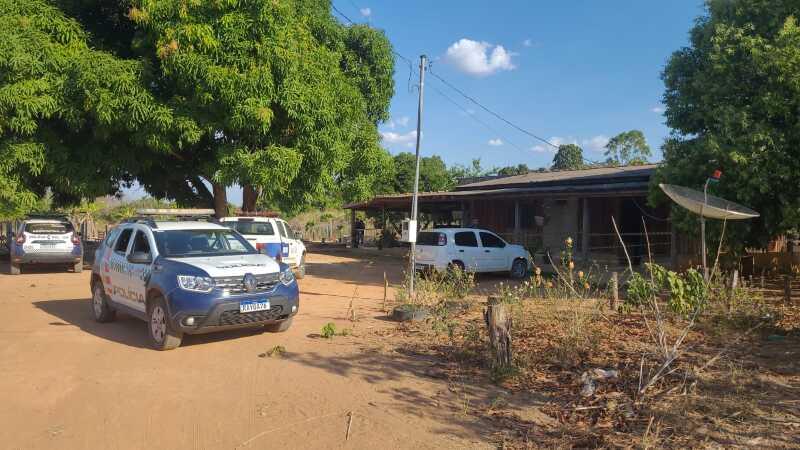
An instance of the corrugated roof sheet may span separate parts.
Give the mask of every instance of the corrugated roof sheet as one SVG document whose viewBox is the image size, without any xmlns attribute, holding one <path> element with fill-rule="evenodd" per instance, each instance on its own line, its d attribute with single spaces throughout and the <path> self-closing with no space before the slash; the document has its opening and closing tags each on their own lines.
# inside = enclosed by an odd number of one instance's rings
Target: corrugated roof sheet
<svg viewBox="0 0 800 450">
<path fill-rule="evenodd" d="M 657 164 L 647 164 L 647 165 L 613 167 L 592 168 L 588 169 L 539 172 L 530 172 L 526 174 L 500 178 L 458 186 L 455 191 L 486 189 L 495 189 L 503 187 L 516 187 L 528 185 L 547 184 L 590 183 L 603 183 L 618 179 L 644 177 L 649 178 L 655 171 Z"/>
</svg>

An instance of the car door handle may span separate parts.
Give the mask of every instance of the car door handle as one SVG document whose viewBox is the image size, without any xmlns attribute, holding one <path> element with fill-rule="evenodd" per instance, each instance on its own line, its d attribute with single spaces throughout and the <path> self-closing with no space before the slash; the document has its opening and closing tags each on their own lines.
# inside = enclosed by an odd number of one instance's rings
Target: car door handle
<svg viewBox="0 0 800 450">
<path fill-rule="evenodd" d="M 460 253 L 463 253 L 464 251 L 465 250 L 462 249 L 458 250 Z"/>
<path fill-rule="evenodd" d="M 485 253 L 490 253 L 490 250 L 484 250 Z"/>
</svg>

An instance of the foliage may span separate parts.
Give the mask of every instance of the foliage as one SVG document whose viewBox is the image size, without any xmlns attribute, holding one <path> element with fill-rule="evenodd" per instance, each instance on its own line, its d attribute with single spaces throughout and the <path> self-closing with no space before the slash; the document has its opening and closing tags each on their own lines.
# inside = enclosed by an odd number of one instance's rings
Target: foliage
<svg viewBox="0 0 800 450">
<path fill-rule="evenodd" d="M 527 165 L 523 163 L 516 166 L 509 166 L 501 168 L 497 171 L 497 175 L 504 176 L 510 176 L 527 174 L 531 171 Z"/>
<path fill-rule="evenodd" d="M 109 53 L 93 49 L 87 42 L 87 35 L 78 23 L 44 0 L 0 0 L 0 96 L 0 217 L 18 217 L 34 209 L 38 200 L 51 191 L 54 206 L 77 204 L 84 198 L 91 198 L 113 192 L 130 180 L 129 172 L 149 156 L 163 153 L 198 141 L 201 132 L 195 123 L 155 97 L 140 77 L 147 67 L 139 61 L 122 60 Z"/>
<path fill-rule="evenodd" d="M 690 269 L 681 274 L 668 270 L 662 266 L 652 263 L 646 263 L 646 267 L 650 275 L 650 280 L 638 273 L 633 273 L 628 281 L 627 296 L 625 302 L 627 307 L 646 305 L 655 300 L 660 292 L 665 291 L 669 292 L 668 306 L 671 311 L 679 315 L 687 317 L 707 304 L 708 296 L 708 288 L 701 273 L 694 269 Z"/>
<path fill-rule="evenodd" d="M 713 187 L 713 194 L 757 208 L 762 218 L 728 225 L 727 232 L 736 251 L 747 245 L 763 245 L 772 237 L 800 226 L 800 116 L 796 113 L 800 108 L 800 29 L 795 18 L 800 17 L 800 4 L 794 1 L 731 0 L 707 2 L 707 13 L 698 19 L 690 35 L 690 45 L 673 53 L 662 74 L 666 89 L 664 96 L 666 124 L 676 130 L 663 146 L 664 163 L 653 180 L 651 203 L 664 200 L 656 184 L 662 182 L 699 187 L 714 169 L 721 169 L 724 175 L 722 181 Z M 678 208 L 673 219 L 682 228 L 696 230 L 696 220 Z M 720 235 L 720 228 L 711 228 L 710 232 Z"/>
<path fill-rule="evenodd" d="M 646 164 L 651 154 L 651 150 L 643 133 L 639 130 L 631 130 L 619 134 L 610 139 L 606 146 L 605 157 L 606 155 L 608 164 L 625 166 L 626 165 L 637 165 Z"/>
<path fill-rule="evenodd" d="M 427 157 L 420 157 L 419 190 L 422 192 L 447 191 L 455 185 L 455 181 L 441 157 L 435 155 Z M 393 172 L 383 174 L 385 181 L 384 192 L 403 193 L 413 192 L 414 181 L 416 166 L 416 158 L 414 153 L 402 152 L 393 157 Z"/>
<path fill-rule="evenodd" d="M 334 323 L 330 322 L 324 325 L 321 331 L 321 337 L 328 339 L 329 339 L 333 338 L 336 334 L 336 327 Z"/>
<path fill-rule="evenodd" d="M 578 146 L 574 144 L 563 144 L 565 145 L 560 145 L 553 159 L 552 169 L 557 170 L 576 170 L 585 167 L 584 162 L 582 149 Z"/>
</svg>

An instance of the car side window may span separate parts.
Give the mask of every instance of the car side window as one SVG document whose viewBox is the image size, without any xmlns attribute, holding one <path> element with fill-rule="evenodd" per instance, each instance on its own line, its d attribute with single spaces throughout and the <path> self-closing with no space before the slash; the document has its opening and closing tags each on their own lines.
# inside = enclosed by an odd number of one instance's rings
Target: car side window
<svg viewBox="0 0 800 450">
<path fill-rule="evenodd" d="M 483 247 L 496 248 L 504 248 L 506 243 L 497 236 L 491 233 L 485 232 L 480 232 L 480 237 Z"/>
<path fill-rule="evenodd" d="M 278 227 L 279 233 L 281 237 L 286 238 L 287 236 L 286 229 L 285 231 L 284 223 L 281 221 L 276 221 Z"/>
<path fill-rule="evenodd" d="M 117 240 L 114 249 L 115 253 L 125 254 L 132 235 L 132 229 L 128 228 L 123 230 Z"/>
<path fill-rule="evenodd" d="M 149 242 L 146 235 L 142 230 L 137 231 L 133 242 L 133 246 L 131 250 L 131 253 L 139 252 L 144 253 L 151 254 Z"/>
<path fill-rule="evenodd" d="M 454 241 L 456 246 L 469 247 L 478 247 L 477 239 L 474 232 L 470 231 L 464 232 L 456 232 L 454 237 Z"/>
</svg>

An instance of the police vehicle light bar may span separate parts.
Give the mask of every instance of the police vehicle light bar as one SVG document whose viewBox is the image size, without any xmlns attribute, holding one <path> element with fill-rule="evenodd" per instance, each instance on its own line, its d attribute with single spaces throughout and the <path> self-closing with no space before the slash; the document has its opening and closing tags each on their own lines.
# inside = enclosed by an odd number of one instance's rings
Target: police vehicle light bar
<svg viewBox="0 0 800 450">
<path fill-rule="evenodd" d="M 138 209 L 135 214 L 142 216 L 211 216 L 215 214 L 214 209 L 181 209 L 159 208 L 149 208 L 147 209 Z"/>
</svg>

